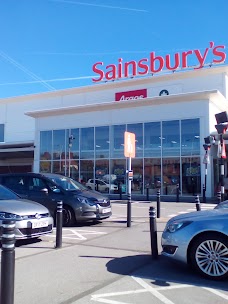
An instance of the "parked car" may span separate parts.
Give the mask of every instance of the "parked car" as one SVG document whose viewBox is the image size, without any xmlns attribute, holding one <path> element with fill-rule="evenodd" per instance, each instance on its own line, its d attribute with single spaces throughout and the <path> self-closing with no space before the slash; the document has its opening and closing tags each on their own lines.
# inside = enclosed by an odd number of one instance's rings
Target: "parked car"
<svg viewBox="0 0 228 304">
<path fill-rule="evenodd" d="M 25 239 L 38 237 L 48 233 L 51 233 L 53 228 L 53 219 L 50 214 L 47 208 L 38 203 L 30 201 L 25 199 L 21 199 L 18 195 L 9 189 L 1 185 L 0 186 L 0 226 L 2 226 L 2 220 L 10 220 L 15 221 L 15 239 Z M 2 235 L 2 229 L 0 229 L 0 238 Z"/>
<path fill-rule="evenodd" d="M 87 183 L 86 184 L 87 187 L 92 190 L 96 190 L 100 192 L 104 192 L 108 193 L 109 191 L 112 192 L 117 192 L 118 190 L 118 186 L 113 183 L 110 183 L 100 179 L 89 179 Z"/>
<path fill-rule="evenodd" d="M 217 280 L 222 279 L 228 276 L 228 209 L 221 208 L 205 211 L 198 211 L 175 216 L 168 221 L 162 235 L 162 247 L 163 249 L 162 254 L 176 260 L 189 264 L 198 272 L 202 275 L 208 278 Z"/>
<path fill-rule="evenodd" d="M 46 173 L 11 173 L 7 174 L 0 174 L 0 183 L 11 189 L 21 196 L 28 199 L 38 202 L 48 208 L 54 219 L 56 218 L 57 204 L 58 200 L 63 202 L 63 226 L 71 226 L 77 222 L 102 220 L 111 216 L 112 212 L 110 201 L 107 197 L 102 195 L 98 192 L 92 191 L 80 183 L 68 177 L 56 174 Z"/>
<path fill-rule="evenodd" d="M 214 209 L 228 209 L 228 200 L 222 202 L 217 205 L 216 206 Z"/>
</svg>

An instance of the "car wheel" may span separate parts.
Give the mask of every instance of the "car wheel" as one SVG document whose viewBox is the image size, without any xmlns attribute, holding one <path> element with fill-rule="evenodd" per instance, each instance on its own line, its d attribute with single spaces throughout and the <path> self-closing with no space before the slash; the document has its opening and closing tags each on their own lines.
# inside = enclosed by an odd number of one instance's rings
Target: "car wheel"
<svg viewBox="0 0 228 304">
<path fill-rule="evenodd" d="M 66 206 L 63 205 L 62 213 L 63 217 L 63 226 L 68 227 L 74 225 L 76 221 L 75 216 L 72 209 L 70 207 Z"/>
<path fill-rule="evenodd" d="M 228 237 L 220 235 L 216 233 L 208 233 L 202 235 L 195 240 L 190 250 L 190 255 L 191 265 L 202 275 L 210 279 L 219 280 L 228 277 Z"/>
<path fill-rule="evenodd" d="M 109 192 L 109 188 L 105 188 L 105 193 L 108 193 Z"/>
</svg>

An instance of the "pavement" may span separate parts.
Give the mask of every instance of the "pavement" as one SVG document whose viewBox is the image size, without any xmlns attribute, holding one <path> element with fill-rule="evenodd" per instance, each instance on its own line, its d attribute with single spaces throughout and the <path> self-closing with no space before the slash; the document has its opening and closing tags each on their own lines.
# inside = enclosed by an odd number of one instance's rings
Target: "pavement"
<svg viewBox="0 0 228 304">
<path fill-rule="evenodd" d="M 156 286 L 165 278 L 173 282 L 169 284 L 175 288 L 178 281 L 176 267 L 165 260 L 160 256 L 161 250 L 160 242 L 161 234 L 168 219 L 166 209 L 163 204 L 164 217 L 157 219 L 158 243 L 159 259 L 153 259 L 151 253 L 149 218 L 140 212 L 146 208 L 146 215 L 150 204 L 145 203 L 142 207 L 138 206 L 138 215 L 132 214 L 131 227 L 127 227 L 126 220 L 120 215 L 106 220 L 96 225 L 64 229 L 62 248 L 55 249 L 55 232 L 50 236 L 42 237 L 42 241 L 24 242 L 17 243 L 15 250 L 15 273 L 14 304 L 85 304 L 98 302 L 114 304 L 121 303 L 150 303 L 154 299 L 155 304 L 160 303 L 173 304 L 155 289 L 151 289 L 151 277 Z M 190 273 L 187 269 L 181 267 L 181 272 L 188 274 L 188 286 L 196 286 L 197 280 L 195 275 Z M 126 210 L 124 203 L 118 207 L 119 202 L 112 202 L 116 209 L 125 208 L 123 214 Z M 207 299 L 207 304 L 218 303 L 217 299 Z M 228 294 L 224 293 L 224 299 L 228 300 Z M 226 281 L 223 289 L 226 290 Z M 205 286 L 210 287 L 206 281 Z M 179 205 L 175 207 L 181 209 Z"/>
</svg>

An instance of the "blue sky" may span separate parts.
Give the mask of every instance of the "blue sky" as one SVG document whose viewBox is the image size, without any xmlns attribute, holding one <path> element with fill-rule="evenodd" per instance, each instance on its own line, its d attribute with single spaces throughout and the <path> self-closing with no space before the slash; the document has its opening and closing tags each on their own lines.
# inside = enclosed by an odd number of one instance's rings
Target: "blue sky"
<svg viewBox="0 0 228 304">
<path fill-rule="evenodd" d="M 228 32 L 227 22 L 228 0 L 199 0 L 195 1 L 171 0 L 71 0 L 0 0 L 0 98 L 44 92 L 88 85 L 93 85 L 92 78 L 95 74 L 92 70 L 92 65 L 97 62 L 102 61 L 105 65 L 118 63 L 118 58 L 123 58 L 124 61 L 139 60 L 149 56 L 150 52 L 155 51 L 156 55 L 162 56 L 199 48 L 203 52 L 209 45 L 212 40 L 216 45 L 224 45 L 228 48 Z"/>
</svg>

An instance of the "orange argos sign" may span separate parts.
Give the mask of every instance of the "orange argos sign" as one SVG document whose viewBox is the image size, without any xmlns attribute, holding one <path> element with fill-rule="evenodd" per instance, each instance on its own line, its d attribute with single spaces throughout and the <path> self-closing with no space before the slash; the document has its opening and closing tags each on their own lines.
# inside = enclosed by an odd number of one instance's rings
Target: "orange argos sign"
<svg viewBox="0 0 228 304">
<path fill-rule="evenodd" d="M 124 134 L 124 155 L 125 157 L 129 157 L 134 158 L 135 156 L 135 135 L 134 133 L 126 132 Z"/>
</svg>

